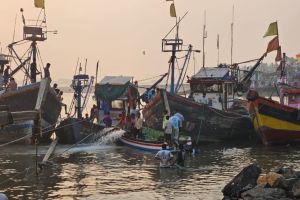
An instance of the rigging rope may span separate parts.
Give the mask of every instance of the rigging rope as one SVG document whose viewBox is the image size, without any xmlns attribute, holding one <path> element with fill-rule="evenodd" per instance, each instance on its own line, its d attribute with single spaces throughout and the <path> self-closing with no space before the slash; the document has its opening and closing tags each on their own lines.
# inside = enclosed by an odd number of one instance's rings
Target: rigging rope
<svg viewBox="0 0 300 200">
<path fill-rule="evenodd" d="M 155 76 L 143 79 L 139 80 L 136 81 L 141 82 L 153 79 L 159 77 L 164 76 L 162 75 L 158 75 L 156 76 Z"/>
</svg>

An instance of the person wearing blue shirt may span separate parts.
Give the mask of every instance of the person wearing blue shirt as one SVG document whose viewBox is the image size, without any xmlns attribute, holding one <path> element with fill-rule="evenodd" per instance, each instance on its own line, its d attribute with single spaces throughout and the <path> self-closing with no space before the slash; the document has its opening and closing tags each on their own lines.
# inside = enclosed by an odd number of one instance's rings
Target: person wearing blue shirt
<svg viewBox="0 0 300 200">
<path fill-rule="evenodd" d="M 178 116 L 173 115 L 169 120 L 170 120 L 172 124 L 172 128 L 173 132 L 172 130 L 173 140 L 175 141 L 173 141 L 176 146 L 178 147 L 179 143 L 179 134 L 180 120 Z"/>
</svg>

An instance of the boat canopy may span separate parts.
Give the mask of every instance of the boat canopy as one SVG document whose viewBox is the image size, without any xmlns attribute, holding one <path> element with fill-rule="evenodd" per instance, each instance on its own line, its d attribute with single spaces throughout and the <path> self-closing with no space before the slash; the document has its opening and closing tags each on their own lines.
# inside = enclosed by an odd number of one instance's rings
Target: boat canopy
<svg viewBox="0 0 300 200">
<path fill-rule="evenodd" d="M 230 73 L 229 75 L 230 70 L 229 68 L 225 68 L 215 67 L 211 68 L 205 67 L 207 68 L 201 68 L 199 72 L 193 76 L 192 75 L 192 79 L 213 79 L 226 80 L 230 80 Z"/>
<path fill-rule="evenodd" d="M 96 83 L 95 94 L 98 99 L 99 99 L 107 101 L 111 101 L 116 100 L 122 98 L 122 99 L 128 96 L 128 95 L 133 96 L 137 96 L 134 94 L 137 94 L 137 89 L 132 85 L 130 81 L 131 81 L 133 77 L 125 76 L 105 76 L 97 85 Z"/>
</svg>

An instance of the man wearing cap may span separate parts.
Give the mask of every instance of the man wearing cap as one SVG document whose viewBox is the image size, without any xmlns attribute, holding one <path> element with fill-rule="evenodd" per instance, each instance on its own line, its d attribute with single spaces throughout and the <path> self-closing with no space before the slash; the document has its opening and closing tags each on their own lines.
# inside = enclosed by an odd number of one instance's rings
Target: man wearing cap
<svg viewBox="0 0 300 200">
<path fill-rule="evenodd" d="M 171 163 L 171 161 L 173 158 L 173 157 L 172 153 L 168 150 L 166 149 L 167 145 L 165 144 L 166 143 L 162 144 L 162 150 L 161 150 L 155 155 L 155 159 L 160 160 L 160 167 L 165 168 L 170 167 Z"/>
</svg>

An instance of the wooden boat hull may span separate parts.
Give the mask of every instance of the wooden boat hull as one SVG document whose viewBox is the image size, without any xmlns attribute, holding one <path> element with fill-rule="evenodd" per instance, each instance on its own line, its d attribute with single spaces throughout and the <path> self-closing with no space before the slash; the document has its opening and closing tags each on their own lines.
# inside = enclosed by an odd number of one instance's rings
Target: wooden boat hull
<svg viewBox="0 0 300 200">
<path fill-rule="evenodd" d="M 249 112 L 253 122 L 254 128 L 264 144 L 268 145 L 277 144 L 281 144 L 300 143 L 300 116 L 299 110 L 288 106 L 283 105 L 275 101 L 264 98 L 258 96 L 257 92 L 251 90 L 247 96 L 249 102 L 248 105 Z"/>
<path fill-rule="evenodd" d="M 166 98 L 172 114 L 178 112 L 184 116 L 183 128 L 182 132 L 192 137 L 195 144 L 214 142 L 221 142 L 225 141 L 229 142 L 236 141 L 247 141 L 254 136 L 253 127 L 249 116 L 236 113 L 223 111 L 212 108 L 204 104 L 198 103 L 186 98 L 176 95 L 172 95 L 167 92 L 165 98 L 163 94 L 155 97 L 143 110 L 143 114 L 146 126 L 152 128 L 162 130 L 162 120 L 163 112 L 166 108 Z"/>
<path fill-rule="evenodd" d="M 16 91 L 8 92 L 0 95 L 0 105 L 7 105 L 12 113 L 13 112 L 27 111 L 34 110 L 36 105 L 37 100 L 40 87 L 40 82 L 21 87 Z M 41 122 L 43 134 L 40 142 L 45 142 L 49 140 L 51 136 L 54 131 L 55 126 L 61 111 L 61 104 L 57 96 L 55 91 L 51 88 L 49 82 L 49 88 L 44 102 L 41 106 L 41 112 L 42 122 Z M 0 143 L 4 143 L 6 141 L 10 141 L 17 136 L 21 137 L 27 134 L 32 134 L 32 132 L 28 131 L 30 128 L 29 126 L 34 123 L 32 122 L 25 121 L 25 122 L 10 125 L 0 130 Z M 24 129 L 20 128 L 20 124 L 23 124 Z M 9 132 L 11 135 L 10 137 Z"/>
<path fill-rule="evenodd" d="M 119 140 L 126 145 L 133 148 L 149 152 L 153 152 L 154 153 L 159 151 L 160 150 L 161 150 L 162 143 L 156 143 L 150 142 L 139 140 L 134 139 L 123 136 L 119 139 Z"/>
<path fill-rule="evenodd" d="M 95 140 L 95 138 L 91 136 L 92 137 L 88 136 L 92 133 L 97 133 L 104 129 L 104 127 L 84 120 L 80 120 L 75 118 L 67 118 L 60 123 L 55 132 L 55 133 L 58 138 L 58 143 L 63 144 L 74 144 L 82 141 L 82 143 L 88 143 L 94 140 Z"/>
</svg>

